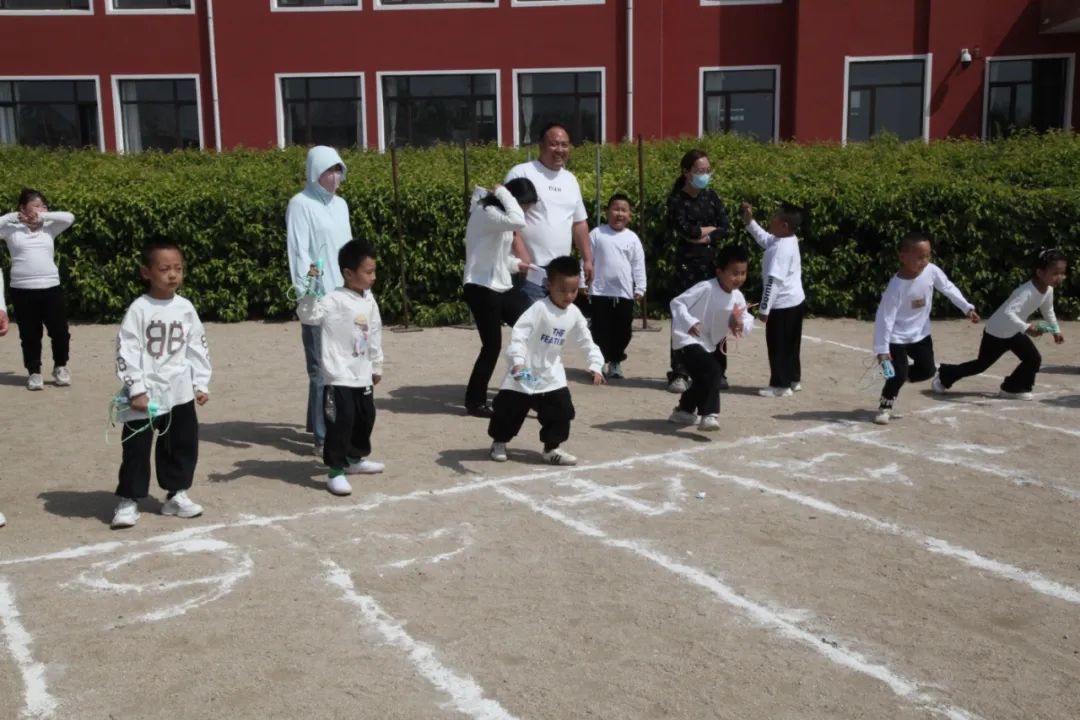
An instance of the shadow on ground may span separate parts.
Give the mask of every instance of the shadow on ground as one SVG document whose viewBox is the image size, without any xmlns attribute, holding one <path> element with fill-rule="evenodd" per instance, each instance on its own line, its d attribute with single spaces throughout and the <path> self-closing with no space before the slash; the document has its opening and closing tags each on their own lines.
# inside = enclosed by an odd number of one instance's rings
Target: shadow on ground
<svg viewBox="0 0 1080 720">
<path fill-rule="evenodd" d="M 774 419 L 790 421 L 810 421 L 843 424 L 855 422 L 871 422 L 876 412 L 866 409 L 856 409 L 852 410 L 815 410 L 799 411 L 787 414 L 781 414 L 771 415 Z"/>
<path fill-rule="evenodd" d="M 231 448 L 246 449 L 256 446 L 268 447 L 302 456 L 311 454 L 313 440 L 311 435 L 303 430 L 303 426 L 289 423 L 262 423 L 247 421 L 227 421 L 216 423 L 200 423 L 199 428 L 200 440 Z"/>
<path fill-rule="evenodd" d="M 590 426 L 597 430 L 628 433 L 640 433 L 644 432 L 664 436 L 691 440 L 697 442 L 710 442 L 710 435 L 698 432 L 695 426 L 681 426 L 670 423 L 665 419 L 643 418 L 620 420 Z M 711 436 L 721 437 L 725 434 L 722 426 L 720 432 L 711 434 Z M 721 425 L 723 421 L 721 417 Z"/>
<path fill-rule="evenodd" d="M 1060 397 L 1046 398 L 1039 401 L 1042 403 L 1053 406 L 1069 408 L 1080 408 L 1080 394 L 1075 394 Z"/>
<path fill-rule="evenodd" d="M 382 397 L 377 397 L 376 402 L 378 410 L 394 413 L 427 415 L 434 414 L 441 414 L 457 416 L 465 416 L 464 405 L 465 384 L 455 385 L 408 386 L 398 387 Z"/>
<path fill-rule="evenodd" d="M 242 460 L 236 463 L 233 470 L 227 473 L 211 473 L 206 478 L 211 482 L 228 482 L 249 477 L 276 481 L 313 489 L 326 490 L 314 458 L 310 461 L 253 460 Z"/>
<path fill-rule="evenodd" d="M 109 525 L 119 500 L 114 493 L 102 490 L 91 491 L 50 491 L 39 493 L 38 498 L 44 501 L 44 510 L 53 515 L 69 518 L 95 519 Z M 160 513 L 163 502 L 155 497 L 148 497 L 139 501 L 140 512 L 153 513 Z"/>
<path fill-rule="evenodd" d="M 1040 373 L 1075 375 L 1076 374 L 1080 374 L 1080 365 L 1074 366 L 1051 365 L 1049 366 L 1042 366 L 1040 369 Z"/>
</svg>

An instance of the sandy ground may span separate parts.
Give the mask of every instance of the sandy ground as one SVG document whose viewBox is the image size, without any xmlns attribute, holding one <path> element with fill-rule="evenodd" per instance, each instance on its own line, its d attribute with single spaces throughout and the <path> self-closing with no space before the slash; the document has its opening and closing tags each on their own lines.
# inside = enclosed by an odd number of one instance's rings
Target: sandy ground
<svg viewBox="0 0 1080 720">
<path fill-rule="evenodd" d="M 1038 341 L 1045 359 L 1034 403 L 998 401 L 994 377 L 973 378 L 944 400 L 911 385 L 900 396 L 906 417 L 883 429 L 868 422 L 879 388 L 864 375 L 870 326 L 851 321 L 810 321 L 803 347 L 804 391 L 793 398 L 766 400 L 752 394 L 767 378 L 762 335 L 747 339 L 732 356 L 719 434 L 676 429 L 665 422 L 675 398 L 662 390 L 667 333 L 635 333 L 625 381 L 592 388 L 579 370 L 570 379 L 578 414 L 567 448 L 583 459 L 578 469 L 556 469 L 541 464 L 534 420 L 528 421 L 504 466 L 488 461 L 484 421 L 462 417 L 458 405 L 477 342 L 473 331 L 452 328 L 386 336 L 387 375 L 377 391 L 376 457 L 388 463 L 385 475 L 354 482 L 355 495 L 338 499 L 327 494 L 302 425 L 306 388 L 298 324 L 211 325 L 212 402 L 201 410 L 201 455 L 193 497 L 208 508 L 203 518 L 188 521 L 158 516 L 161 494 L 146 502 L 137 528 L 109 531 L 119 447 L 105 444 L 106 405 L 117 384 L 112 372 L 113 326 L 74 327 L 73 388 L 25 391 L 15 330 L 0 342 L 0 506 L 9 522 L 0 532 L 0 718 L 395 718 L 562 719 L 1077 718 L 1080 709 L 1080 325 L 1066 325 L 1067 345 Z M 973 357 L 981 330 L 961 322 L 938 322 L 934 335 L 940 361 Z M 1008 358 L 990 372 L 1011 371 Z"/>
</svg>

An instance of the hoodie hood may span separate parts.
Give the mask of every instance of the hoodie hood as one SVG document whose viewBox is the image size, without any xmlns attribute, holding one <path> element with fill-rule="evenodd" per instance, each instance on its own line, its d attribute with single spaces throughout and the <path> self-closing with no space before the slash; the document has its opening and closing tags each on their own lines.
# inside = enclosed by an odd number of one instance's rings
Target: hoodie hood
<svg viewBox="0 0 1080 720">
<path fill-rule="evenodd" d="M 307 190 L 326 202 L 333 198 L 334 194 L 330 193 L 318 183 L 319 178 L 323 172 L 339 163 L 342 167 L 342 181 L 346 179 L 347 169 L 345 164 L 336 150 L 330 147 L 320 145 L 310 149 L 307 155 L 306 164 L 306 172 Z"/>
</svg>

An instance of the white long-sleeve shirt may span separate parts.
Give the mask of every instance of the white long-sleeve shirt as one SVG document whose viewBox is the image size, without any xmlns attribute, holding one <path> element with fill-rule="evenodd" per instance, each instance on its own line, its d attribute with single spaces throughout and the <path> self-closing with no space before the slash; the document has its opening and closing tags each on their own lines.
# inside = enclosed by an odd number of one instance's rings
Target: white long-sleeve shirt
<svg viewBox="0 0 1080 720">
<path fill-rule="evenodd" d="M 1053 307 L 1053 287 L 1048 287 L 1045 293 L 1039 291 L 1031 280 L 1017 288 L 1002 305 L 998 307 L 985 325 L 985 332 L 995 337 L 1006 339 L 1027 330 L 1029 324 L 1028 319 L 1037 308 L 1045 321 L 1056 326 L 1057 322 Z"/>
<path fill-rule="evenodd" d="M 465 235 L 466 255 L 463 284 L 476 284 L 502 293 L 512 287 L 512 274 L 520 270 L 521 260 L 511 253 L 514 232 L 525 227 L 525 215 L 518 202 L 505 187 L 499 186 L 493 193 L 506 210 L 493 206 L 484 206 L 479 203 L 488 193 L 482 188 L 476 188 L 472 197 L 471 207 Z"/>
<path fill-rule="evenodd" d="M 589 236 L 593 256 L 594 276 L 591 294 L 595 296 L 631 299 L 636 295 L 644 295 L 646 288 L 646 273 L 644 251 L 640 239 L 634 231 L 627 229 L 615 231 L 609 225 L 605 224 L 592 230 Z"/>
<path fill-rule="evenodd" d="M 178 294 L 167 300 L 142 295 L 129 306 L 118 333 L 116 363 L 117 375 L 130 398 L 146 393 L 160 406 L 159 414 L 192 401 L 196 391 L 208 393 L 211 369 L 205 330 L 193 305 Z M 118 420 L 125 422 L 147 418 L 147 414 L 128 409 L 119 414 Z"/>
<path fill-rule="evenodd" d="M 744 335 L 750 333 L 754 326 L 754 318 L 746 310 L 746 301 L 740 290 L 736 289 L 729 293 L 722 288 L 717 279 L 709 279 L 696 284 L 670 302 L 672 317 L 671 341 L 673 350 L 697 344 L 712 353 L 728 334 L 733 314 L 741 317 Z M 697 324 L 701 325 L 700 336 L 693 336 L 688 331 Z"/>
<path fill-rule="evenodd" d="M 373 376 L 382 374 L 383 354 L 381 342 L 382 332 L 381 316 L 373 293 L 369 290 L 361 293 L 342 286 L 321 299 L 310 294 L 303 297 L 297 307 L 297 314 L 303 324 L 321 326 L 321 354 L 320 361 L 321 379 L 324 384 L 348 387 L 368 387 L 373 385 Z"/>
<path fill-rule="evenodd" d="M 593 340 L 585 318 L 574 304 L 564 309 L 557 306 L 548 297 L 533 304 L 519 319 L 512 330 L 511 339 L 506 351 L 509 363 L 502 389 L 531 394 L 545 393 L 567 386 L 562 356 L 565 343 L 575 346 L 587 355 L 589 371 L 601 372 L 604 362 L 602 353 Z M 512 369 L 518 366 L 526 368 L 540 382 L 533 384 L 513 377 Z"/>
<path fill-rule="evenodd" d="M 968 302 L 960 291 L 934 263 L 930 264 L 914 279 L 905 279 L 894 274 L 880 300 L 875 319 L 873 349 L 876 354 L 889 354 L 889 344 L 905 345 L 919 342 L 931 333 L 930 315 L 934 290 L 941 292 L 959 309 L 966 315 L 974 310 L 974 306 Z"/>
<path fill-rule="evenodd" d="M 784 237 L 777 237 L 767 232 L 756 221 L 752 220 L 745 226 L 758 245 L 765 250 L 762 261 L 763 275 L 763 288 L 759 311 L 763 316 L 774 310 L 796 307 L 806 299 L 801 280 L 801 258 L 798 239 L 795 235 Z"/>
<path fill-rule="evenodd" d="M 339 251 L 352 237 L 348 204 L 342 197 L 328 191 L 319 184 L 319 177 L 326 170 L 336 165 L 345 166 L 337 152 L 327 146 L 316 146 L 309 150 L 306 162 L 306 188 L 291 198 L 286 211 L 287 247 L 291 281 L 299 298 L 306 293 L 310 266 L 319 260 L 323 260 L 322 275 L 312 282 L 318 293 L 327 293 L 343 285 L 344 281 L 338 263 Z"/>
<path fill-rule="evenodd" d="M 4 277 L 2 269 L 0 269 L 0 313 L 6 313 L 6 302 L 4 294 Z"/>
<path fill-rule="evenodd" d="M 60 282 L 59 272 L 55 262 L 55 242 L 57 237 L 74 223 L 74 216 L 68 212 L 45 212 L 40 215 L 41 226 L 35 230 L 18 220 L 18 212 L 0 216 L 0 238 L 6 242 L 11 258 L 10 287 L 21 289 L 44 289 L 58 286 Z"/>
</svg>

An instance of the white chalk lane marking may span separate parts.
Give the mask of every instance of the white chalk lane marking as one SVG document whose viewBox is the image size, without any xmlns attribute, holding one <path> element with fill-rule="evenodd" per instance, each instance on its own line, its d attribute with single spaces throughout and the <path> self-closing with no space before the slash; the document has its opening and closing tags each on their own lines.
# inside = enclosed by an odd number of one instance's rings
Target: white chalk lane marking
<svg viewBox="0 0 1080 720">
<path fill-rule="evenodd" d="M 0 577 L 0 627 L 5 643 L 19 671 L 24 689 L 25 705 L 21 712 L 22 717 L 40 719 L 52 717 L 59 705 L 56 699 L 49 693 L 46 677 L 46 666 L 42 663 L 34 660 L 31 650 L 32 637 L 21 621 L 21 615 L 16 605 L 14 595 L 6 578 Z M 13 699 L 4 701 L 0 710 L 5 711 L 14 705 Z"/>
</svg>

